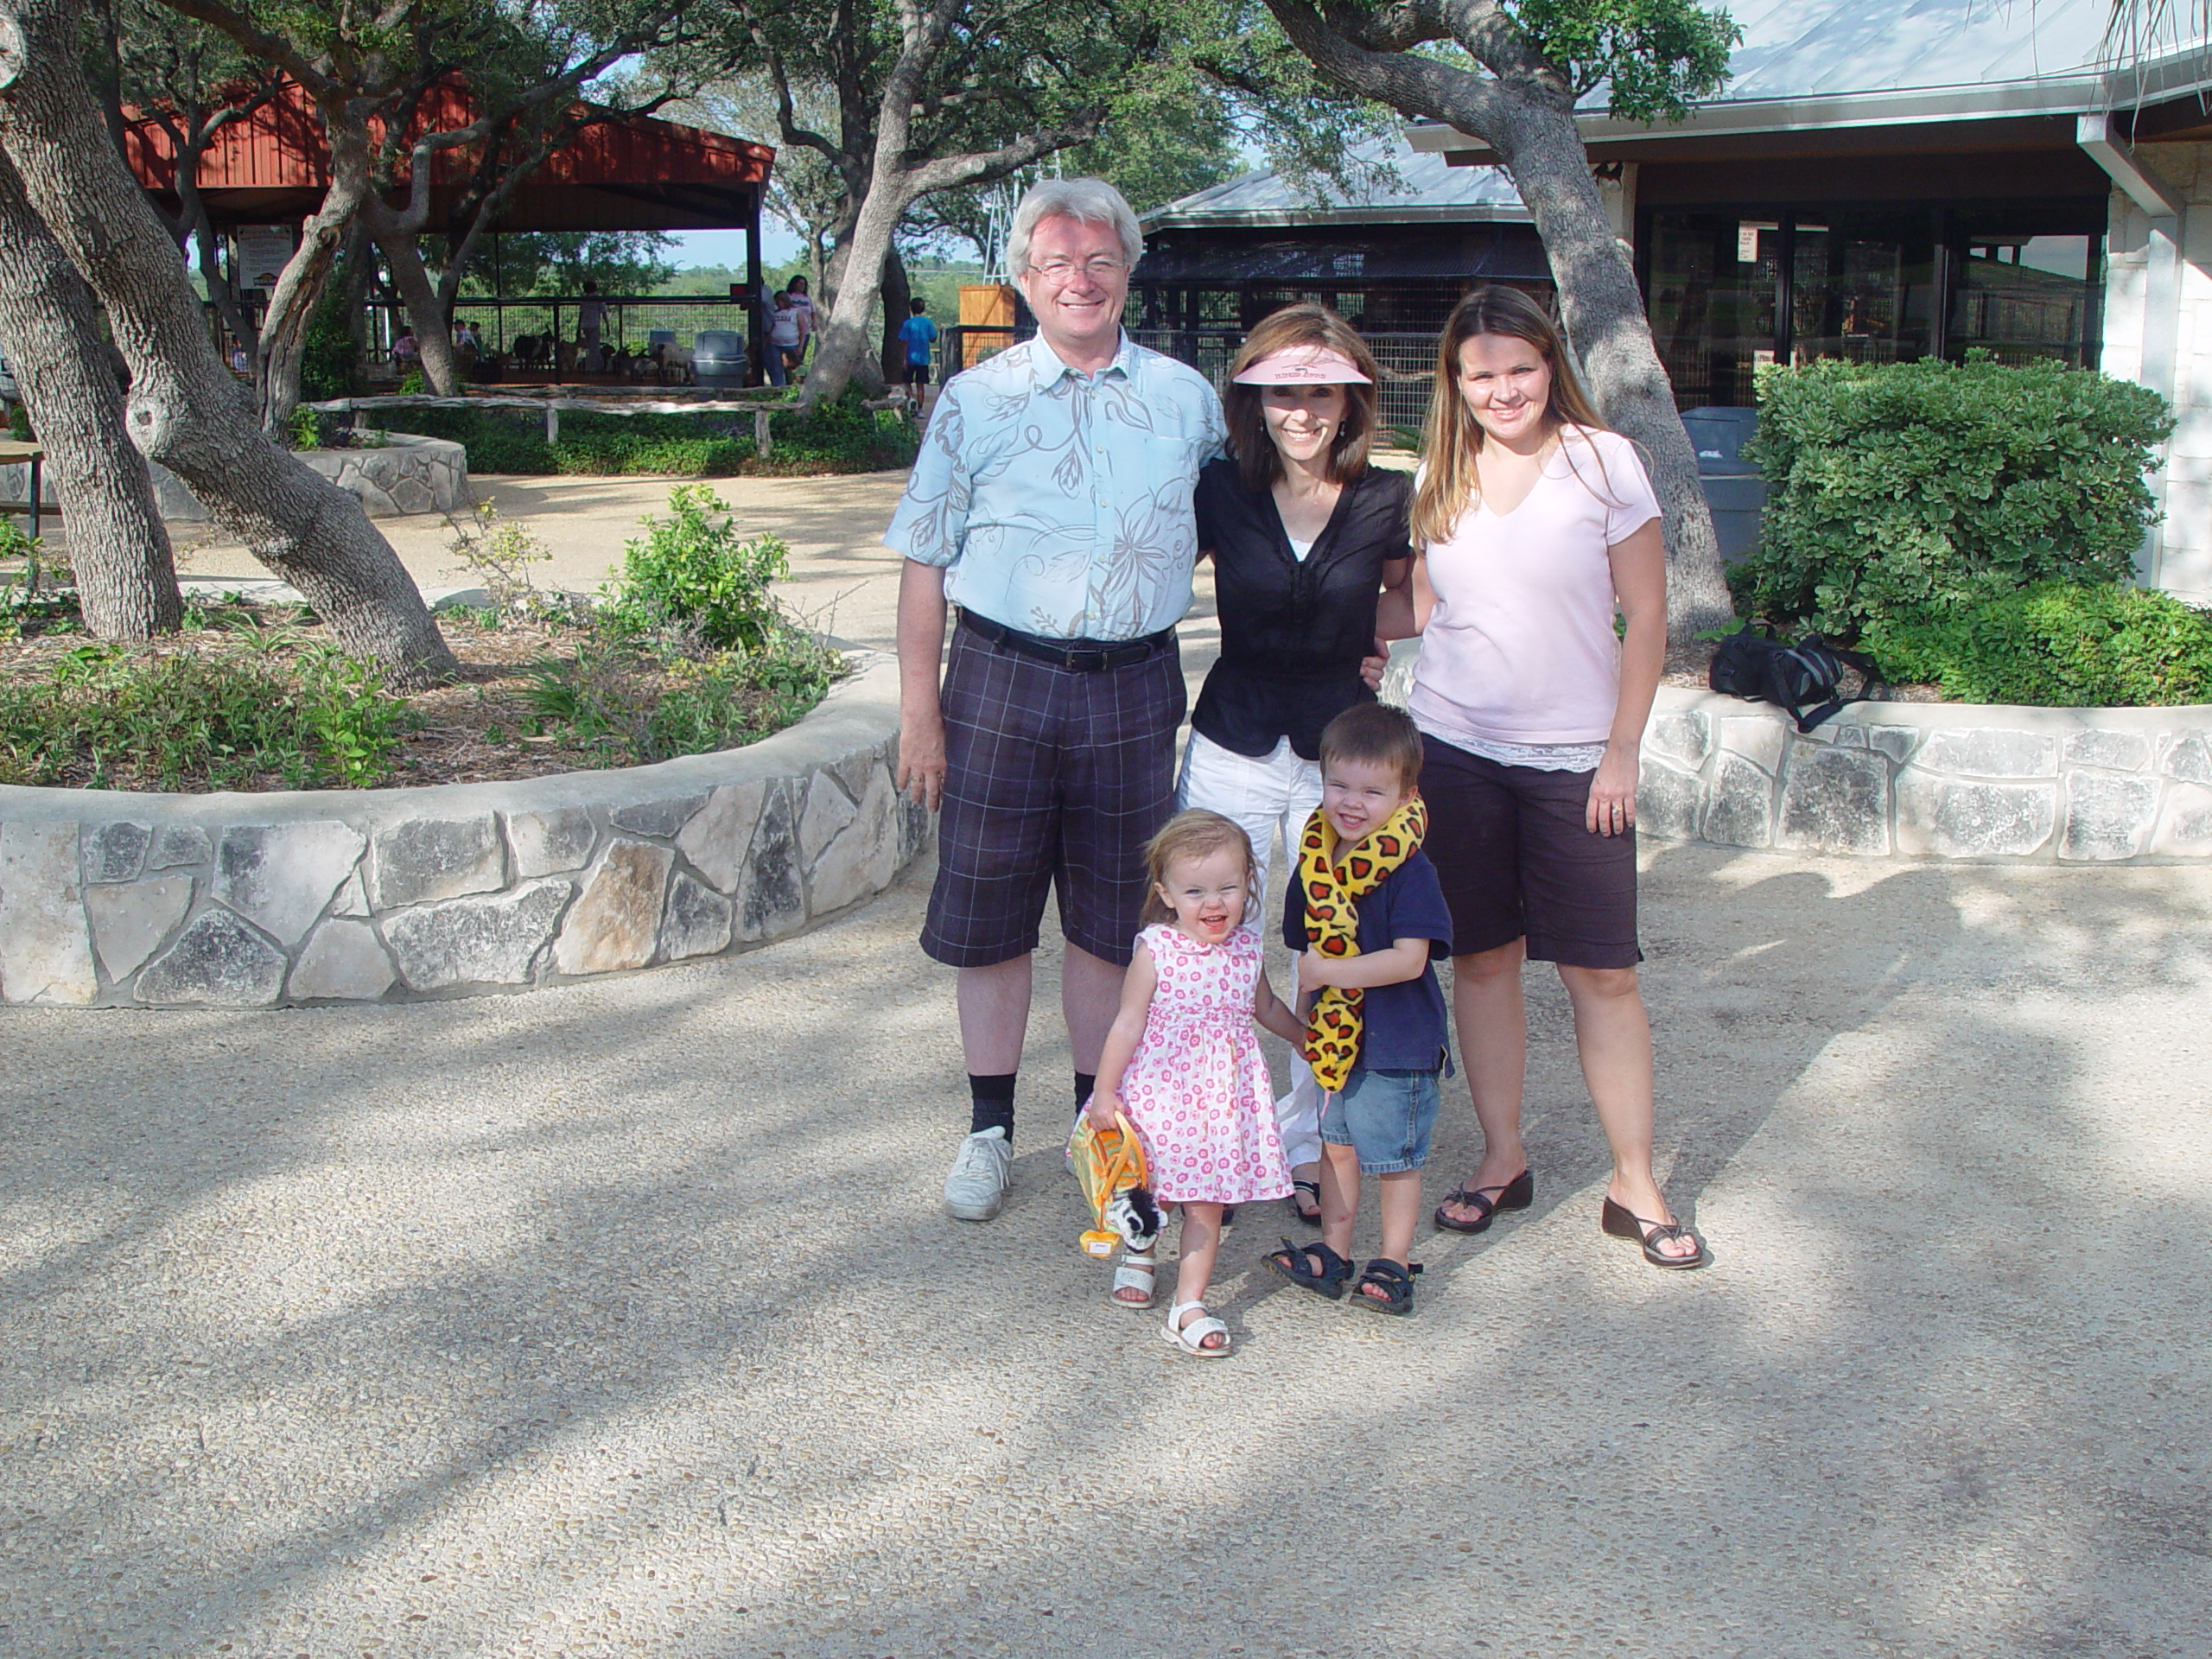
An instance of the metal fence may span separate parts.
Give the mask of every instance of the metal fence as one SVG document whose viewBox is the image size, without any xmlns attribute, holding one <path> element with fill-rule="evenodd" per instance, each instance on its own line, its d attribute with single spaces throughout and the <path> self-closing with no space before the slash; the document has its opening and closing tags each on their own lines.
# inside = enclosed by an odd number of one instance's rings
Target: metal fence
<svg viewBox="0 0 2212 1659">
<path fill-rule="evenodd" d="M 610 353 L 625 343 L 641 353 L 652 330 L 673 332 L 677 346 L 688 346 L 699 330 L 729 330 L 748 338 L 750 305 L 720 295 L 602 299 L 606 310 L 601 344 Z M 575 339 L 581 297 L 462 299 L 454 303 L 453 322 L 473 321 L 489 350 L 504 355 L 511 351 L 515 339 L 530 336 L 557 340 Z M 392 342 L 409 327 L 404 306 L 394 301 L 376 301 L 370 303 L 372 360 L 388 360 Z"/>
<path fill-rule="evenodd" d="M 1437 334 L 1369 334 L 1362 336 L 1383 372 L 1377 390 L 1382 423 L 1410 441 L 1416 439 L 1423 423 L 1434 381 L 1438 341 Z M 1237 328 L 1164 329 L 1126 329 L 1129 340 L 1193 366 L 1220 390 L 1246 332 Z M 954 324 L 943 329 L 939 341 L 939 378 L 969 366 L 1035 333 L 1033 327 Z"/>
</svg>

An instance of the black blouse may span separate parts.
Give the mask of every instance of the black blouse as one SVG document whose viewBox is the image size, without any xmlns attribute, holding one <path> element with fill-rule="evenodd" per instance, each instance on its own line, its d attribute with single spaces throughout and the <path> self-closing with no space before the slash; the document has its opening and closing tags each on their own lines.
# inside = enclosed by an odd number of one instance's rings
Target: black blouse
<svg viewBox="0 0 2212 1659">
<path fill-rule="evenodd" d="M 1270 490 L 1246 491 L 1233 460 L 1217 460 L 1202 469 L 1195 495 L 1198 545 L 1213 556 L 1223 652 L 1203 686 L 1192 718 L 1193 729 L 1231 752 L 1252 757 L 1266 756 L 1285 736 L 1303 759 L 1317 760 L 1320 729 L 1342 709 L 1375 696 L 1360 678 L 1359 664 L 1371 649 L 1383 564 L 1413 556 L 1408 533 L 1412 478 L 1402 472 L 1371 467 L 1342 490 L 1331 518 L 1303 562 L 1294 557 Z"/>
</svg>

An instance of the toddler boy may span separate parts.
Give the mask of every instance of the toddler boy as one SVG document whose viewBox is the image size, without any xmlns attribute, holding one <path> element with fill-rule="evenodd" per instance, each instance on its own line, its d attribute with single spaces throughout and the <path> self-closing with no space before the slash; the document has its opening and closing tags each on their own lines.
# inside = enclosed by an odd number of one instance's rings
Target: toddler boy
<svg viewBox="0 0 2212 1659">
<path fill-rule="evenodd" d="M 1363 1174 L 1377 1177 L 1382 1253 L 1368 1262 L 1351 1294 L 1371 1311 L 1403 1315 L 1414 1306 L 1410 1247 L 1421 1207 L 1421 1178 L 1439 1108 L 1439 1075 L 1447 1068 L 1446 1008 L 1431 957 L 1450 953 L 1452 921 L 1435 870 L 1420 849 L 1427 816 L 1414 789 L 1423 760 L 1421 733 L 1402 709 L 1365 702 L 1338 715 L 1321 734 L 1322 804 L 1301 840 L 1297 873 L 1285 905 L 1284 940 L 1299 955 L 1299 991 L 1313 994 L 1305 1052 L 1329 1096 L 1322 1115 L 1321 1243 L 1302 1249 L 1291 1244 L 1263 1259 L 1271 1271 L 1335 1300 L 1353 1270 L 1344 1253 L 1350 1249 Z"/>
</svg>

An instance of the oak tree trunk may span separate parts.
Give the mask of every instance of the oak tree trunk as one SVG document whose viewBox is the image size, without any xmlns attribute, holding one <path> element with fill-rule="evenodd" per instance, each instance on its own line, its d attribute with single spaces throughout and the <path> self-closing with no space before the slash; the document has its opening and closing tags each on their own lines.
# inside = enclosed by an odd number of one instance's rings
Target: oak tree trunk
<svg viewBox="0 0 2212 1659">
<path fill-rule="evenodd" d="M 1652 339 L 1632 266 L 1611 226 L 1571 111 L 1543 99 L 1515 96 L 1507 89 L 1515 118 L 1483 135 L 1494 143 L 1540 233 L 1558 291 L 1565 327 L 1604 419 L 1643 450 L 1662 509 L 1667 548 L 1669 637 L 1675 644 L 1733 620 L 1733 607 L 1695 456 Z"/>
<path fill-rule="evenodd" d="M 182 609 L 171 546 L 157 510 L 148 467 L 127 436 L 122 390 L 113 372 L 92 295 L 63 250 L 30 207 L 13 166 L 0 154 L 0 346 L 12 366 L 46 454 L 44 472 L 58 495 L 85 623 L 97 639 L 137 642 L 179 626 Z"/>
<path fill-rule="evenodd" d="M 394 683 L 410 689 L 451 677 L 458 668 L 410 577 L 353 498 L 276 446 L 257 425 L 246 396 L 217 359 L 174 245 L 111 144 L 78 64 L 79 14 L 75 0 L 0 0 L 0 147 L 15 164 L 30 202 L 102 302 L 131 375 L 126 416 L 133 443 L 185 480 L 219 528 L 238 538 L 260 562 L 302 591 L 346 652 L 378 662 Z"/>
<path fill-rule="evenodd" d="M 899 331 L 910 315 L 912 289 L 908 274 L 894 242 L 885 257 L 881 287 L 883 321 L 880 360 L 885 380 L 893 384 L 903 384 L 906 356 L 905 343 Z"/>
</svg>

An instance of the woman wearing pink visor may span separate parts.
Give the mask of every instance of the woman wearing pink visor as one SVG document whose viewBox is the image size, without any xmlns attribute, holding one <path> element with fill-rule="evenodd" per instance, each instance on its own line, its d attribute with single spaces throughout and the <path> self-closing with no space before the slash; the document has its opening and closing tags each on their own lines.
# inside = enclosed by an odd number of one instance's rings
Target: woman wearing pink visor
<svg viewBox="0 0 2212 1659">
<path fill-rule="evenodd" d="M 1179 784 L 1179 807 L 1205 807 L 1236 820 L 1252 839 L 1263 903 L 1273 843 L 1281 831 L 1286 869 L 1294 871 L 1299 837 L 1321 797 L 1318 739 L 1327 721 L 1354 702 L 1374 700 L 1361 668 L 1373 650 L 1378 594 L 1408 581 L 1410 476 L 1368 466 L 1368 453 L 1377 423 L 1375 361 L 1352 327 L 1327 307 L 1304 302 L 1272 314 L 1253 330 L 1233 363 L 1224 399 L 1230 456 L 1203 469 L 1195 492 L 1199 549 L 1213 559 L 1222 652 L 1199 693 Z M 1297 1185 L 1290 1203 L 1300 1221 L 1318 1225 L 1320 1092 L 1303 1060 L 1293 1058 L 1293 1089 L 1276 1106 L 1285 1148 Z"/>
</svg>

